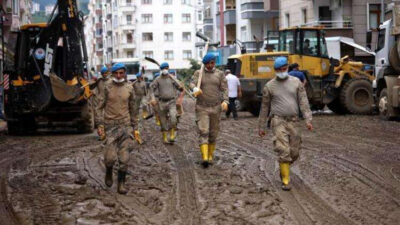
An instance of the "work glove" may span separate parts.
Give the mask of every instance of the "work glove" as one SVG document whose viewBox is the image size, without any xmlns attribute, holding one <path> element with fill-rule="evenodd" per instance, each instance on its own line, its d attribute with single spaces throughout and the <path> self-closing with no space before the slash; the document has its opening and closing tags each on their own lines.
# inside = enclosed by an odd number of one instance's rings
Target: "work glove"
<svg viewBox="0 0 400 225">
<path fill-rule="evenodd" d="M 97 129 L 97 131 L 99 138 L 101 141 L 105 139 L 106 137 L 106 135 L 104 125 L 99 125 Z"/>
<path fill-rule="evenodd" d="M 157 101 L 155 100 L 151 100 L 150 103 L 152 106 L 156 106 L 157 105 Z"/>
<path fill-rule="evenodd" d="M 228 110 L 228 104 L 226 102 L 222 102 L 221 107 L 222 111 L 225 112 Z"/>
<path fill-rule="evenodd" d="M 266 135 L 266 131 L 265 130 L 261 130 L 260 128 L 259 132 L 259 136 L 262 137 L 264 137 Z"/>
<path fill-rule="evenodd" d="M 196 87 L 194 88 L 193 89 L 193 94 L 196 98 L 197 97 L 203 93 L 201 89 Z"/>
<path fill-rule="evenodd" d="M 139 143 L 137 144 L 141 144 L 139 145 L 143 144 L 143 140 L 141 138 L 140 134 L 138 130 L 134 130 L 134 136 L 135 140 Z"/>
</svg>

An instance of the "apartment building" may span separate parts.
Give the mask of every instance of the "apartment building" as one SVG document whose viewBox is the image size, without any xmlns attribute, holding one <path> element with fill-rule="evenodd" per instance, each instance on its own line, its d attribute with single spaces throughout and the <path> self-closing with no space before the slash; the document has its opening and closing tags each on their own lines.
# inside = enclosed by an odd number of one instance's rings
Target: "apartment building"
<svg viewBox="0 0 400 225">
<path fill-rule="evenodd" d="M 362 45 L 366 46 L 366 32 L 370 30 L 376 30 L 383 19 L 384 14 L 382 8 L 381 2 L 387 3 L 391 1 L 373 0 L 290 0 L 280 0 L 280 27 L 305 26 L 323 25 L 326 31 L 326 36 L 341 36 L 353 38 L 355 42 Z M 356 52 L 356 55 L 362 55 L 362 52 Z"/>
<path fill-rule="evenodd" d="M 246 48 L 248 52 L 258 52 L 262 46 L 262 42 L 267 35 L 267 32 L 277 30 L 279 26 L 279 11 L 278 0 L 213 0 L 214 13 L 213 28 L 214 37 L 221 42 L 221 47 L 219 48 L 220 60 L 220 64 L 225 65 L 229 56 L 233 54 L 239 53 L 242 46 Z"/>
<path fill-rule="evenodd" d="M 187 68 L 191 65 L 189 59 L 199 59 L 202 53 L 200 49 L 195 49 L 195 43 L 197 39 L 195 35 L 196 31 L 203 31 L 203 0 L 139 0 L 136 15 L 137 26 L 134 35 L 134 40 L 138 41 L 137 48 L 137 55 L 141 60 L 145 57 L 150 57 L 155 59 L 160 62 L 165 61 L 169 63 L 171 68 L 178 69 Z M 153 72 L 158 70 L 157 65 L 142 60 L 142 64 L 148 72 Z"/>
</svg>

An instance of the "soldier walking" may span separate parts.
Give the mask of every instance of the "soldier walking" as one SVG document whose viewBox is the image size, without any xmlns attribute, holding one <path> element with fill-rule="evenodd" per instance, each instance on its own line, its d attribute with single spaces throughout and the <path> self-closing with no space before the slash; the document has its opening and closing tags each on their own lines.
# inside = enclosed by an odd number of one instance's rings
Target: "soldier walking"
<svg viewBox="0 0 400 225">
<path fill-rule="evenodd" d="M 133 149 L 133 137 L 132 132 L 136 127 L 136 121 L 135 98 L 133 88 L 131 84 L 126 81 L 126 68 L 124 64 L 120 63 L 117 63 L 112 66 L 112 79 L 106 82 L 98 105 L 96 110 L 104 110 L 104 116 L 97 115 L 96 120 L 98 125 L 98 133 L 107 138 L 106 139 L 104 145 L 105 150 L 104 161 L 106 167 L 105 184 L 109 187 L 111 187 L 113 183 L 113 167 L 117 159 L 119 160 L 118 179 L 118 193 L 122 194 L 126 194 L 128 190 L 125 185 L 126 177 L 130 151 Z"/>
<path fill-rule="evenodd" d="M 108 77 L 110 73 L 108 68 L 105 66 L 103 66 L 100 72 L 102 74 L 101 75 L 97 80 L 97 85 L 93 92 L 94 96 L 93 97 L 94 111 L 95 117 L 98 115 L 102 117 L 103 115 L 103 110 L 97 110 L 98 103 L 102 101 L 101 98 L 103 95 L 105 83 L 110 79 Z M 99 137 L 99 141 L 100 139 L 101 141 L 105 139 L 105 136 L 98 133 Z"/>
<path fill-rule="evenodd" d="M 161 126 L 160 118 L 159 113 L 159 105 L 157 104 L 156 104 L 152 105 L 152 106 L 155 116 L 155 121 L 157 126 Z M 151 105 L 151 96 L 154 96 L 154 99 L 157 103 L 158 101 L 159 93 L 157 92 L 151 91 L 150 102 L 149 102 Z M 160 73 L 158 72 L 154 74 L 154 79 L 150 85 L 151 88 L 151 84 L 155 81 L 158 76 L 159 78 Z"/>
<path fill-rule="evenodd" d="M 135 108 L 136 112 L 135 113 L 138 126 L 134 133 L 136 141 L 140 144 L 143 144 L 143 141 L 140 135 L 140 134 L 139 130 L 142 128 L 141 125 L 140 113 L 140 109 L 142 105 L 142 101 L 144 101 L 146 97 L 147 93 L 146 83 L 143 78 L 142 74 L 140 72 L 136 74 L 136 78 L 138 78 L 132 84 L 134 89 L 135 95 Z M 147 111 L 144 107 L 143 110 L 143 114 L 147 114 L 148 115 Z M 147 116 L 143 116 L 143 118 L 147 118 Z"/>
<path fill-rule="evenodd" d="M 299 79 L 288 75 L 288 63 L 286 57 L 277 57 L 274 63 L 276 77 L 270 81 L 264 86 L 261 109 L 259 117 L 259 135 L 262 137 L 266 135 L 266 125 L 267 119 L 270 115 L 272 119 L 271 124 L 273 139 L 274 151 L 278 153 L 279 158 L 280 172 L 283 190 L 290 190 L 289 181 L 290 183 L 290 165 L 298 159 L 301 146 L 301 136 L 298 129 L 299 116 L 299 111 L 301 111 L 306 121 L 306 126 L 309 130 L 313 129 L 312 122 L 312 115 L 306 93 L 303 85 Z"/>
<path fill-rule="evenodd" d="M 196 115 L 196 121 L 199 133 L 199 143 L 202 156 L 202 164 L 206 168 L 213 159 L 213 154 L 216 148 L 216 140 L 219 132 L 220 116 L 222 111 L 227 112 L 229 100 L 228 95 L 227 81 L 223 72 L 215 68 L 215 64 L 216 56 L 211 53 L 207 53 L 204 57 L 202 61 L 204 65 L 204 71 L 198 70 L 194 73 L 193 79 L 190 86 L 193 90 L 194 97 L 197 97 L 195 109 Z M 200 88 L 197 88 L 197 84 L 199 80 L 200 73 L 203 73 L 201 81 Z"/>
<path fill-rule="evenodd" d="M 177 115 L 176 108 L 176 90 L 183 91 L 183 87 L 179 83 L 173 76 L 169 74 L 169 63 L 162 63 L 160 66 L 161 72 L 161 76 L 157 77 L 152 83 L 150 87 L 151 89 L 151 103 L 153 106 L 158 105 L 159 109 L 159 114 L 161 122 L 161 129 L 163 138 L 163 142 L 166 144 L 174 142 L 176 137 Z M 157 101 L 153 93 L 158 93 L 158 103 Z M 168 139 L 168 130 L 171 136 Z"/>
</svg>

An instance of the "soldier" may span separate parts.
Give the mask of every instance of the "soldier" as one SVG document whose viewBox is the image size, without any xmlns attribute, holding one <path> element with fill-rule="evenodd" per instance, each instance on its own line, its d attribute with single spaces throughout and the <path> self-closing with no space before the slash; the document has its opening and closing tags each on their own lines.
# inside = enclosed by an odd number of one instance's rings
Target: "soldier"
<svg viewBox="0 0 400 225">
<path fill-rule="evenodd" d="M 142 102 L 146 96 L 147 92 L 146 84 L 144 80 L 143 79 L 142 75 L 140 72 L 135 75 L 137 79 L 133 82 L 133 86 L 135 94 L 135 108 L 137 117 L 135 118 L 137 121 L 138 125 L 138 129 L 134 131 L 135 138 L 136 140 L 139 144 L 143 144 L 143 141 L 140 135 L 139 129 L 141 128 L 140 115 L 140 109 Z M 143 113 L 147 112 L 148 111 L 143 108 Z"/>
<path fill-rule="evenodd" d="M 151 105 L 158 105 L 159 109 L 159 114 L 161 122 L 161 127 L 163 138 L 163 142 L 166 144 L 174 142 L 176 137 L 177 114 L 176 109 L 176 90 L 183 91 L 183 88 L 175 78 L 169 74 L 169 67 L 168 63 L 162 63 L 160 67 L 162 75 L 156 78 L 151 85 L 152 94 L 151 97 Z M 154 93 L 158 93 L 158 103 L 155 98 Z M 168 140 L 168 130 L 170 134 L 170 138 Z M 169 122 L 167 117 L 169 116 Z"/>
<path fill-rule="evenodd" d="M 204 71 L 201 82 L 200 88 L 196 87 L 199 79 L 199 75 L 203 72 L 199 70 L 195 72 L 190 86 L 193 90 L 195 97 L 197 97 L 195 109 L 196 115 L 196 121 L 199 132 L 199 143 L 203 161 L 202 162 L 203 166 L 206 168 L 213 159 L 213 154 L 216 148 L 216 141 L 219 130 L 220 117 L 221 111 L 227 112 L 229 100 L 228 95 L 227 81 L 223 72 L 215 68 L 215 62 L 216 56 L 211 53 L 207 53 L 204 57 L 202 61 L 204 65 Z"/>
<path fill-rule="evenodd" d="M 94 114 L 95 118 L 97 115 L 102 116 L 103 116 L 103 110 L 98 111 L 97 108 L 98 103 L 101 101 L 101 96 L 103 96 L 104 88 L 105 84 L 108 80 L 109 73 L 109 69 L 105 66 L 103 66 L 100 72 L 101 74 L 101 75 L 97 80 L 97 85 L 93 92 L 94 96 L 93 100 L 94 106 Z M 99 141 L 100 139 L 101 141 L 105 139 L 105 136 L 103 136 L 98 133 L 99 137 Z"/>
<path fill-rule="evenodd" d="M 125 185 L 126 175 L 130 152 L 133 147 L 133 137 L 132 132 L 136 127 L 136 121 L 135 98 L 133 88 L 131 84 L 126 81 L 126 68 L 124 64 L 120 63 L 117 63 L 112 66 L 112 79 L 106 82 L 104 89 L 101 96 L 100 101 L 97 107 L 98 110 L 104 110 L 104 117 L 98 116 L 96 118 L 97 124 L 99 124 L 98 131 L 101 135 L 105 136 L 107 135 L 104 145 L 105 150 L 104 161 L 106 167 L 105 184 L 109 187 L 111 187 L 113 183 L 113 166 L 118 158 L 119 163 L 118 176 L 118 193 L 123 194 L 127 194 L 127 189 Z"/>
<path fill-rule="evenodd" d="M 161 126 L 160 118 L 159 113 L 160 109 L 159 111 L 159 105 L 157 104 L 153 105 L 152 106 L 155 116 L 155 121 L 157 126 Z M 156 101 L 157 102 L 158 102 L 158 98 L 159 96 L 158 92 L 151 92 L 154 97 Z M 160 74 L 159 72 L 154 74 L 154 81 L 153 79 L 152 83 L 156 80 L 157 76 L 158 78 Z M 151 84 L 150 85 L 151 87 Z"/>
<path fill-rule="evenodd" d="M 311 122 L 312 115 L 304 87 L 300 81 L 296 78 L 288 75 L 288 63 L 286 57 L 277 57 L 274 64 L 276 77 L 270 81 L 264 86 L 261 109 L 259 117 L 259 133 L 260 137 L 266 136 L 265 126 L 269 114 L 272 118 L 271 124 L 273 136 L 274 151 L 278 153 L 279 157 L 278 161 L 280 166 L 280 172 L 283 190 L 291 190 L 289 185 L 290 179 L 289 173 L 290 171 L 290 165 L 298 159 L 301 145 L 301 137 L 298 130 L 299 110 L 302 112 L 306 121 L 306 127 L 310 130 L 314 129 Z"/>
</svg>

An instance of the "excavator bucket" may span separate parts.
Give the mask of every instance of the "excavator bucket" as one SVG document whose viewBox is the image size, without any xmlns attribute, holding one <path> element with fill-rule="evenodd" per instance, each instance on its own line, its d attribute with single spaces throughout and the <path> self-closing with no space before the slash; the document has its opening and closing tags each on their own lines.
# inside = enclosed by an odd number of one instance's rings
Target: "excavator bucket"
<svg viewBox="0 0 400 225">
<path fill-rule="evenodd" d="M 54 97 L 59 101 L 62 102 L 66 102 L 77 98 L 80 94 L 80 88 L 75 85 L 72 86 L 67 84 L 67 83 L 55 74 L 54 73 L 50 73 L 50 77 L 51 85 Z"/>
</svg>

